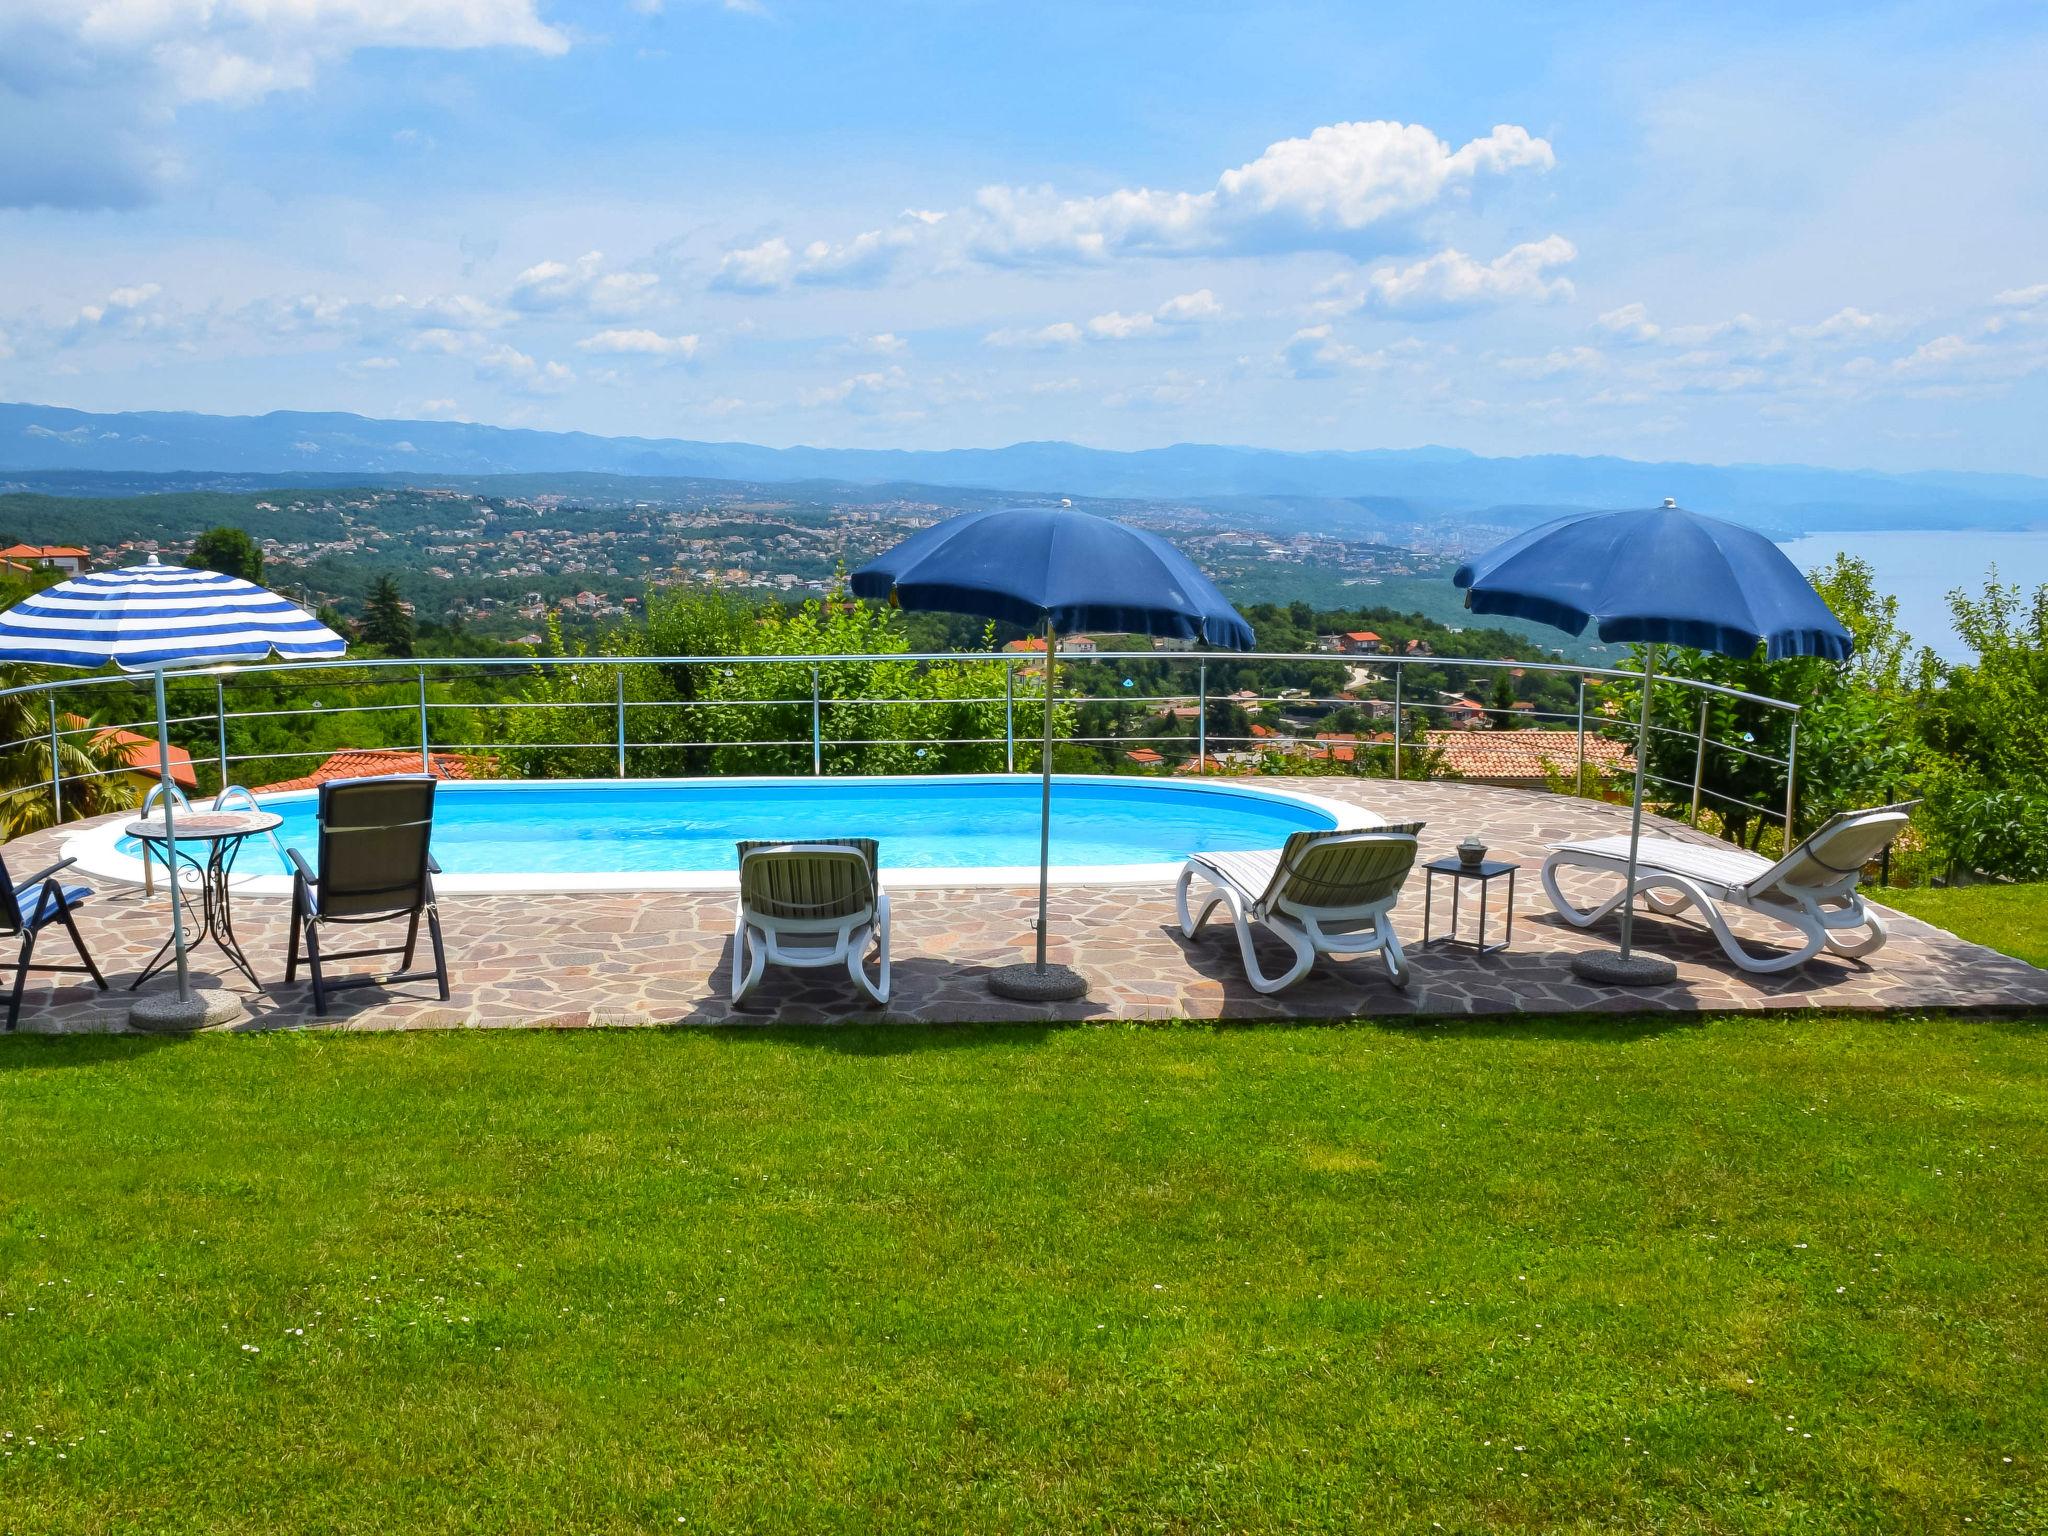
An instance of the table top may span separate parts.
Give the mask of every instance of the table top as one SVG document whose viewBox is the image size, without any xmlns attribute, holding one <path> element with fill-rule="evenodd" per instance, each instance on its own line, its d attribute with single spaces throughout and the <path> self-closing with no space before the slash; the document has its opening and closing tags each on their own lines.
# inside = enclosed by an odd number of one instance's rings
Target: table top
<svg viewBox="0 0 2048 1536">
<path fill-rule="evenodd" d="M 175 834 L 178 841 L 212 841 L 243 837 L 272 830 L 282 825 L 282 815 L 264 811 L 235 811 L 231 812 L 191 812 L 178 815 L 175 822 Z M 132 822 L 123 829 L 127 835 L 150 841 L 166 841 L 170 835 L 161 816 Z"/>
<path fill-rule="evenodd" d="M 1455 855 L 1431 861 L 1424 866 L 1428 871 L 1483 879 L 1490 878 L 1516 870 L 1520 866 L 1513 861 L 1497 860 L 1485 860 L 1476 866 L 1466 864 Z"/>
</svg>

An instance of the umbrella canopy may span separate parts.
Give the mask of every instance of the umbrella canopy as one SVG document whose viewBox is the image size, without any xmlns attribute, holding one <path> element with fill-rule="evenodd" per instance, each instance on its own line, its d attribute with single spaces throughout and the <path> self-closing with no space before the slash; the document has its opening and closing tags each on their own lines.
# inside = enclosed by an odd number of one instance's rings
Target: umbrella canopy
<svg viewBox="0 0 2048 1536">
<path fill-rule="evenodd" d="M 159 565 L 153 556 L 145 565 L 82 575 L 32 594 L 0 615 L 0 661 L 90 669 L 111 663 L 125 671 L 145 672 L 173 666 L 263 660 L 274 651 L 289 660 L 326 659 L 344 653 L 344 639 L 284 598 L 240 578 L 207 570 Z"/>
<path fill-rule="evenodd" d="M 1453 577 L 1472 612 L 1522 617 L 1579 635 L 1593 622 L 1602 641 L 1642 643 L 1645 649 L 1625 889 L 1633 893 L 1636 878 L 1657 647 L 1672 644 L 1747 658 L 1762 644 L 1769 660 L 1808 655 L 1843 661 L 1853 650 L 1853 639 L 1790 560 L 1772 541 L 1749 529 L 1686 511 L 1669 498 L 1656 510 L 1574 514 L 1531 530 L 1460 566 Z M 1585 953 L 1573 957 L 1573 970 L 1590 979 L 1629 986 L 1671 981 L 1674 965 L 1632 955 L 1633 895 L 1621 903 L 1619 955 Z"/>
<path fill-rule="evenodd" d="M 180 903 L 164 671 L 170 667 L 266 659 L 273 651 L 293 661 L 338 657 L 347 648 L 343 638 L 288 601 L 246 580 L 208 570 L 161 566 L 153 555 L 145 565 L 78 576 L 30 595 L 0 615 L 0 661 L 92 669 L 111 663 L 125 671 L 154 673 L 169 890 L 178 979 L 177 1010 L 167 1016 L 189 1026 L 217 1019 L 216 1004 L 191 994 Z"/>
<path fill-rule="evenodd" d="M 1249 650 L 1255 645 L 1251 627 L 1187 557 L 1156 535 L 1070 508 L 1008 508 L 965 512 L 909 537 L 853 575 L 851 585 L 856 597 L 893 601 L 907 609 L 966 613 L 1035 629 L 1049 623 L 1060 634 L 1091 629 L 1199 640 L 1224 649 Z"/>
<path fill-rule="evenodd" d="M 1203 574 L 1173 546 L 1154 535 L 1068 507 L 993 509 L 964 513 L 911 536 L 852 576 L 854 595 L 916 610 L 958 612 L 1044 630 L 1047 652 L 1041 779 L 1040 879 L 1035 964 L 1001 968 L 989 978 L 993 989 L 1012 998 L 1047 1001 L 1081 996 L 1086 984 L 1076 972 L 1047 962 L 1052 772 L 1052 726 L 1059 634 L 1088 629 L 1182 638 L 1234 650 L 1253 649 L 1253 629 Z"/>
<path fill-rule="evenodd" d="M 1523 533 L 1459 567 L 1453 578 L 1472 612 L 1523 617 L 1579 636 L 1592 623 L 1601 641 L 1673 644 L 1747 658 L 1763 643 L 1771 660 L 1804 655 L 1844 660 L 1853 648 L 1850 635 L 1779 547 L 1756 531 L 1682 509 L 1669 501 L 1651 510 L 1574 514 Z"/>
</svg>

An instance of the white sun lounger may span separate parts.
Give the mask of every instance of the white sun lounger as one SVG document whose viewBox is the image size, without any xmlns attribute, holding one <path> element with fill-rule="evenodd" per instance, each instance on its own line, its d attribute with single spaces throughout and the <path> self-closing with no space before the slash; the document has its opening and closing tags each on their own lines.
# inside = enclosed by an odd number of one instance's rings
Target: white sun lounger
<svg viewBox="0 0 2048 1536">
<path fill-rule="evenodd" d="M 1825 948 L 1850 959 L 1873 954 L 1886 942 L 1886 928 L 1857 892 L 1860 871 L 1905 830 L 1914 803 L 1837 814 L 1777 862 L 1736 847 L 1702 845 L 1665 838 L 1644 838 L 1638 848 L 1635 888 L 1652 911 L 1670 916 L 1690 905 L 1697 909 L 1729 958 L 1744 970 L 1764 974 L 1801 966 Z M 1580 909 L 1561 893 L 1556 879 L 1559 869 L 1580 869 L 1624 877 L 1630 840 L 1624 835 L 1555 845 L 1541 872 L 1544 886 L 1559 914 L 1576 927 L 1587 927 L 1619 908 L 1628 892 L 1619 890 L 1595 906 Z M 1720 912 L 1724 906 L 1762 915 L 1798 931 L 1805 943 L 1790 953 L 1757 954 L 1744 947 Z"/>
<path fill-rule="evenodd" d="M 798 843 L 763 841 L 739 842 L 740 888 L 732 958 L 732 1000 L 737 1004 L 760 980 L 767 964 L 810 969 L 844 964 L 851 978 L 877 1003 L 887 1003 L 890 989 L 890 901 L 877 880 L 878 847 L 873 839 L 851 838 Z M 862 966 L 871 942 L 877 950 L 878 976 L 871 980 Z"/>
<path fill-rule="evenodd" d="M 1356 956 L 1379 952 L 1396 987 L 1406 989 L 1411 975 L 1390 917 L 1416 856 L 1416 835 L 1423 823 L 1362 829 L 1293 833 L 1281 850 L 1196 854 L 1187 859 L 1175 893 L 1182 933 L 1193 940 L 1219 904 L 1230 911 L 1248 978 L 1255 991 L 1272 995 L 1305 976 L 1318 954 Z M 1291 945 L 1295 962 L 1279 977 L 1268 977 L 1259 967 L 1251 931 L 1254 923 L 1262 924 Z M 1199 877 L 1210 889 L 1199 915 L 1190 917 L 1189 887 Z"/>
</svg>

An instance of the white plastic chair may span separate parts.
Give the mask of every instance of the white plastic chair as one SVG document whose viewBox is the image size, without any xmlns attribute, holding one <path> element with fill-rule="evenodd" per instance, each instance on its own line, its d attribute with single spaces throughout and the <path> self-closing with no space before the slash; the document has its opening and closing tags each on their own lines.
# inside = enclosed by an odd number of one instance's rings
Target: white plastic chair
<svg viewBox="0 0 2048 1536">
<path fill-rule="evenodd" d="M 854 982 L 877 1004 L 887 1004 L 890 990 L 890 904 L 877 879 L 878 848 L 871 838 L 803 842 L 746 841 L 738 844 L 740 887 L 734 935 L 731 997 L 737 1004 L 758 984 L 768 963 L 803 969 L 843 965 Z M 877 951 L 877 976 L 872 981 L 862 966 L 871 942 Z"/>
<path fill-rule="evenodd" d="M 1318 955 L 1351 956 L 1380 953 L 1395 987 L 1406 990 L 1412 975 L 1390 918 L 1416 857 L 1419 822 L 1366 829 L 1293 833 L 1280 850 L 1228 853 L 1198 853 L 1189 858 L 1178 880 L 1176 898 L 1182 934 L 1194 940 L 1219 904 L 1230 911 L 1249 983 L 1262 994 L 1278 993 L 1305 976 Z M 1259 967 L 1252 932 L 1253 924 L 1262 924 L 1294 949 L 1294 963 L 1278 977 L 1269 977 Z M 1210 889 L 1199 915 L 1190 917 L 1189 887 L 1199 877 Z"/>
<path fill-rule="evenodd" d="M 1916 802 L 1837 814 L 1776 862 L 1734 846 L 1711 846 L 1663 838 L 1645 838 L 1639 844 L 1634 888 L 1653 912 L 1668 916 L 1694 906 L 1726 954 L 1743 970 L 1759 974 L 1785 971 L 1806 963 L 1825 948 L 1846 958 L 1863 958 L 1880 950 L 1889 935 L 1857 890 L 1861 871 L 1904 831 Z M 1555 844 L 1541 875 L 1551 902 L 1567 922 L 1584 929 L 1619 908 L 1632 892 L 1623 888 L 1592 907 L 1580 908 L 1563 895 L 1556 880 L 1559 869 L 1579 869 L 1625 877 L 1628 855 L 1627 836 Z M 1794 929 L 1805 942 L 1792 952 L 1755 954 L 1737 938 L 1720 909 L 1724 906 L 1761 915 Z"/>
</svg>

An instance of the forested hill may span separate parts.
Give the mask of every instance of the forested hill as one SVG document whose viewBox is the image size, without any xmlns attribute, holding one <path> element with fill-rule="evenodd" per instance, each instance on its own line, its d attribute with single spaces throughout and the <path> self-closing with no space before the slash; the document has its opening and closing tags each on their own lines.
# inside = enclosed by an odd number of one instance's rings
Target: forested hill
<svg viewBox="0 0 2048 1536">
<path fill-rule="evenodd" d="M 2025 476 L 1936 472 L 1899 474 L 1793 466 L 1658 463 L 1567 454 L 1495 459 L 1447 448 L 1306 453 L 1192 443 L 1125 453 L 1054 441 L 939 451 L 794 447 L 511 429 L 461 422 L 374 419 L 342 413 L 277 412 L 243 418 L 176 412 L 91 413 L 34 404 L 0 404 L 0 479 L 9 471 L 192 471 L 431 476 L 568 472 L 697 477 L 776 483 L 825 479 L 865 484 L 892 481 L 1058 495 L 1175 498 L 1275 496 L 1396 498 L 1446 520 L 1511 507 L 1652 505 L 1666 496 L 1785 535 L 1845 528 L 2048 528 L 2048 480 Z"/>
</svg>

